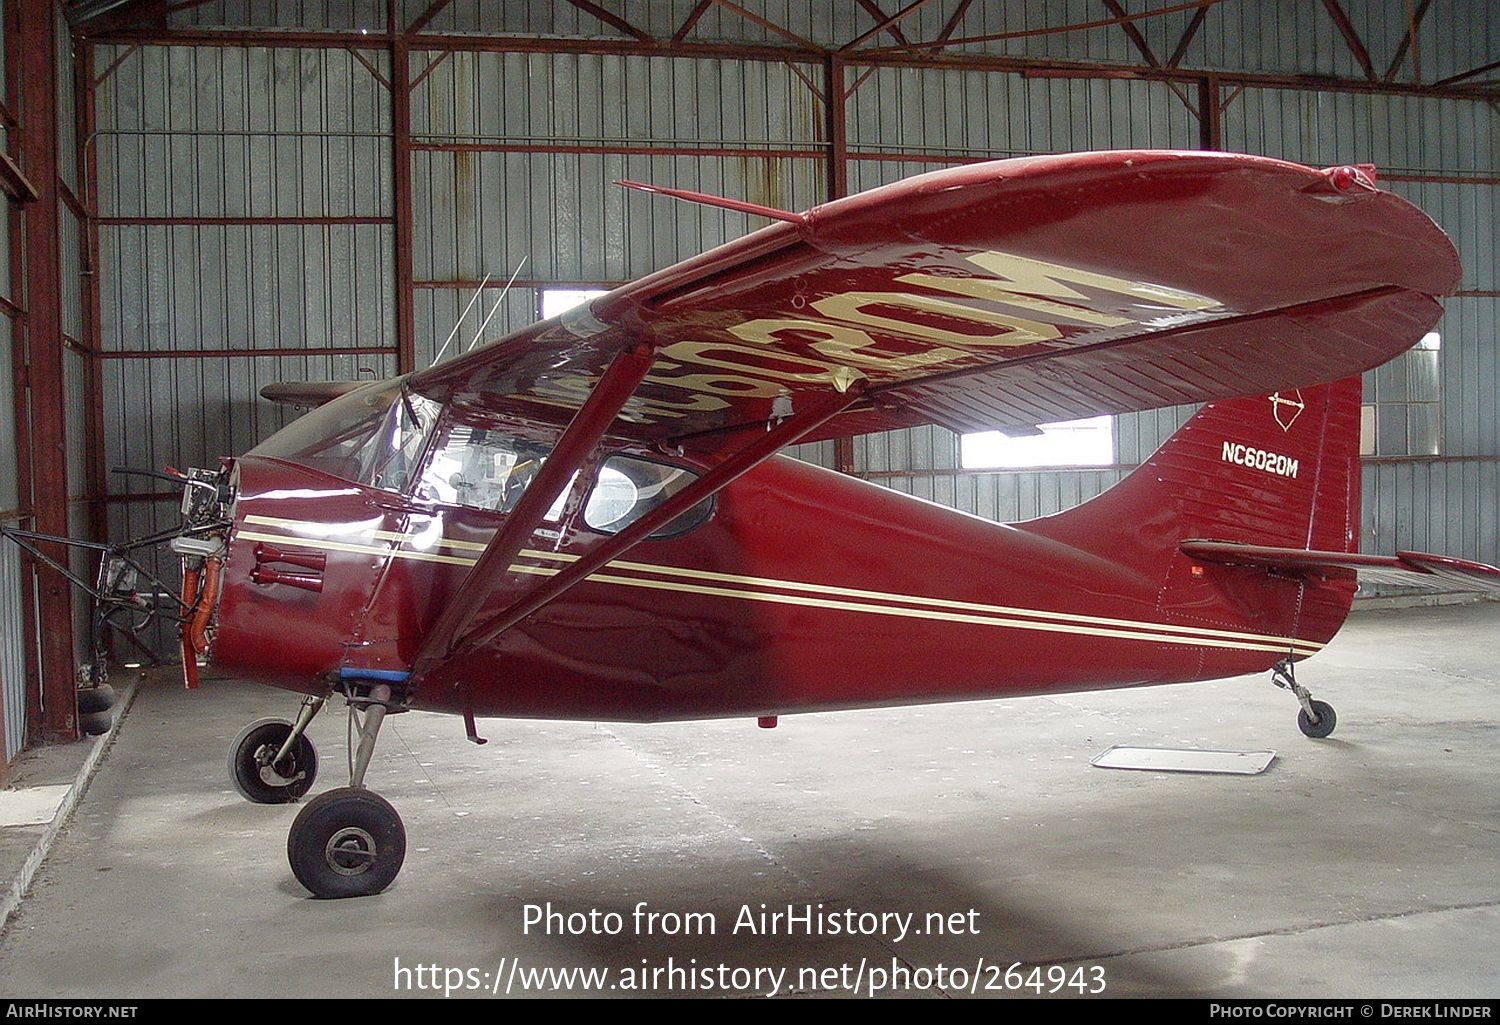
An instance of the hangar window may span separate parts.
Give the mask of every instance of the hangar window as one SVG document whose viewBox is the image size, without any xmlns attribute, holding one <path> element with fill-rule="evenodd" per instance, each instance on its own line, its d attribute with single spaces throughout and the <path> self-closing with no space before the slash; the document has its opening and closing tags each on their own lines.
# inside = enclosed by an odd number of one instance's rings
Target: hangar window
<svg viewBox="0 0 1500 1025">
<path fill-rule="evenodd" d="M 542 319 L 550 319 L 590 300 L 606 294 L 606 290 L 581 288 L 544 288 L 540 291 L 539 302 L 539 311 Z"/>
<path fill-rule="evenodd" d="M 996 431 L 967 434 L 960 439 L 961 466 L 966 469 L 1030 469 L 1046 467 L 1107 466 L 1115 462 L 1113 417 L 1107 415 L 1078 420 L 1039 425 L 1037 435 L 1012 436 Z"/>
<path fill-rule="evenodd" d="M 1441 335 L 1434 331 L 1425 335 L 1410 350 L 1365 375 L 1364 388 L 1365 404 L 1362 409 L 1360 453 L 1369 456 L 1435 456 L 1441 453 L 1441 412 L 1439 380 Z"/>
</svg>

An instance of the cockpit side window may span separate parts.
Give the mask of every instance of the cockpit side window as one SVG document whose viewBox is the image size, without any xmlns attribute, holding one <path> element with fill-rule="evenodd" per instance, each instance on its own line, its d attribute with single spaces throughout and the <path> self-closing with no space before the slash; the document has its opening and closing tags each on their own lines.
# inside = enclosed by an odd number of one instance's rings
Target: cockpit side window
<svg viewBox="0 0 1500 1025">
<path fill-rule="evenodd" d="M 401 492 L 406 490 L 420 458 L 423 443 L 436 419 L 438 410 L 437 404 L 418 394 L 403 392 L 392 406 L 374 442 L 366 448 L 364 462 L 361 468 L 361 482 L 386 490 Z"/>
<path fill-rule="evenodd" d="M 517 436 L 503 427 L 451 421 L 440 426 L 413 494 L 416 499 L 503 513 L 512 511 L 551 453 L 548 445 Z M 698 479 L 692 471 L 671 465 L 619 454 L 604 459 L 584 506 L 582 518 L 588 529 L 607 534 L 617 533 Z M 707 519 L 712 510 L 712 500 L 703 501 L 651 536 L 666 537 L 693 529 Z M 552 524 L 561 519 L 572 481 L 542 518 Z"/>
<path fill-rule="evenodd" d="M 503 430 L 450 421 L 441 431 L 418 483 L 415 495 L 419 499 L 507 513 L 513 508 L 536 475 L 551 449 L 547 446 L 515 437 Z"/>
<path fill-rule="evenodd" d="M 516 435 L 502 424 L 466 422 L 440 417 L 442 405 L 397 383 L 374 384 L 349 393 L 301 417 L 253 450 L 253 454 L 282 459 L 367 486 L 409 494 L 420 500 L 506 513 L 513 509 L 550 454 L 550 445 Z M 698 479 L 691 469 L 617 453 L 602 461 L 583 509 L 582 521 L 589 529 L 606 534 L 618 533 Z M 650 536 L 657 538 L 681 534 L 698 526 L 712 514 L 713 499 L 705 499 Z M 545 522 L 558 522 L 577 475 L 544 516 Z"/>
</svg>

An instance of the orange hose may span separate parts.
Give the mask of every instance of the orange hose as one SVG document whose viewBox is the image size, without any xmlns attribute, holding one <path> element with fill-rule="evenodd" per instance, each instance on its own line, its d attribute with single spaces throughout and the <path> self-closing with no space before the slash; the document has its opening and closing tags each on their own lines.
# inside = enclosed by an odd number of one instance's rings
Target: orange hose
<svg viewBox="0 0 1500 1025">
<path fill-rule="evenodd" d="M 198 689 L 198 678 L 196 658 L 197 653 L 192 640 L 190 619 L 184 619 L 179 628 L 184 683 L 186 690 Z M 198 600 L 200 575 L 197 569 L 184 566 L 181 603 L 196 619 L 196 604 Z"/>
<path fill-rule="evenodd" d="M 207 630 L 217 602 L 222 564 L 220 560 L 211 558 L 205 561 L 201 589 L 191 622 L 189 636 L 193 648 L 196 653 L 205 653 L 209 645 Z"/>
</svg>

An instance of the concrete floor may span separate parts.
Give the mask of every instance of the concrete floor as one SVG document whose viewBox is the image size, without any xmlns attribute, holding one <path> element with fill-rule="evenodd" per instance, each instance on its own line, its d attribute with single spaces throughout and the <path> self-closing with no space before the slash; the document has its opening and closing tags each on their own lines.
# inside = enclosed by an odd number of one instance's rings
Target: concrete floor
<svg viewBox="0 0 1500 1025">
<path fill-rule="evenodd" d="M 0 943 L 0 996 L 379 996 L 395 994 L 395 963 L 473 970 L 480 985 L 529 969 L 603 966 L 618 987 L 625 970 L 717 966 L 781 969 L 780 994 L 812 992 L 800 968 L 871 969 L 960 967 L 977 976 L 980 994 L 1012 963 L 1102 970 L 1109 996 L 1500 996 L 1500 769 L 1500 667 L 1494 659 L 1500 604 L 1358 613 L 1337 641 L 1303 668 L 1301 679 L 1339 711 L 1336 737 L 1313 743 L 1296 731 L 1294 699 L 1259 678 L 1143 691 L 791 718 L 770 732 L 745 722 L 640 726 L 481 721 L 488 747 L 465 744 L 459 720 L 412 714 L 390 719 L 368 782 L 402 811 L 411 844 L 403 874 L 383 896 L 336 902 L 310 900 L 287 869 L 284 837 L 298 806 L 250 806 L 225 782 L 224 749 L 245 721 L 295 709 L 291 696 L 221 681 L 189 695 L 166 681 L 143 687 L 96 779 Z M 732 932 L 740 909 L 822 903 L 828 911 L 909 912 L 976 912 L 974 935 L 773 937 Z M 1281 757 L 1259 777 L 1190 776 L 1096 770 L 1088 760 L 1113 743 L 1278 749 Z M 544 935 L 523 925 L 527 903 L 623 915 L 621 935 Z M 637 935 L 630 912 L 641 901 L 657 912 L 714 912 L 714 936 Z M 344 718 L 327 712 L 312 731 L 324 763 L 317 792 L 344 781 Z M 931 996 L 965 993 L 951 974 Z"/>
</svg>

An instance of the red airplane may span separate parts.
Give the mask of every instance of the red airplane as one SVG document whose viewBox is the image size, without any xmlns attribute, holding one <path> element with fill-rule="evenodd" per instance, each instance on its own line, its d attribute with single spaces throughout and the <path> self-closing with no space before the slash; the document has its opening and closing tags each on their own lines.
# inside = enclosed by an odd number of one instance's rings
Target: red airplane
<svg viewBox="0 0 1500 1025">
<path fill-rule="evenodd" d="M 229 752 L 235 786 L 252 802 L 295 802 L 313 786 L 318 759 L 304 729 L 333 694 L 344 697 L 359 730 L 350 783 L 304 805 L 287 840 L 293 874 L 320 898 L 378 893 L 404 861 L 405 830 L 394 808 L 362 785 L 384 716 L 414 708 L 462 715 L 474 742 L 476 716 L 648 721 L 744 716 L 771 726 L 780 714 L 1209 680 L 1268 670 L 1298 697 L 1302 732 L 1327 737 L 1335 712 L 1294 680 L 1293 665 L 1324 647 L 1345 619 L 1362 570 L 1500 591 L 1500 569 L 1431 555 L 1358 555 L 1360 373 L 1404 351 L 1435 323 L 1460 274 L 1453 245 L 1420 210 L 1376 187 L 1370 167 L 1319 169 L 1243 155 L 1149 151 L 1042 156 L 941 170 L 795 214 L 669 190 L 656 190 L 774 218 L 773 225 L 428 370 L 380 383 L 272 386 L 267 397 L 319 406 L 244 456 L 187 475 L 184 527 L 171 542 L 184 561 L 181 638 L 189 686 L 201 654 L 229 673 L 306 695 L 297 718 L 251 723 Z M 1210 401 L 1120 485 L 1070 511 L 1010 526 L 987 521 L 776 455 L 791 443 L 918 425 L 1024 431 L 1041 422 Z"/>
</svg>

